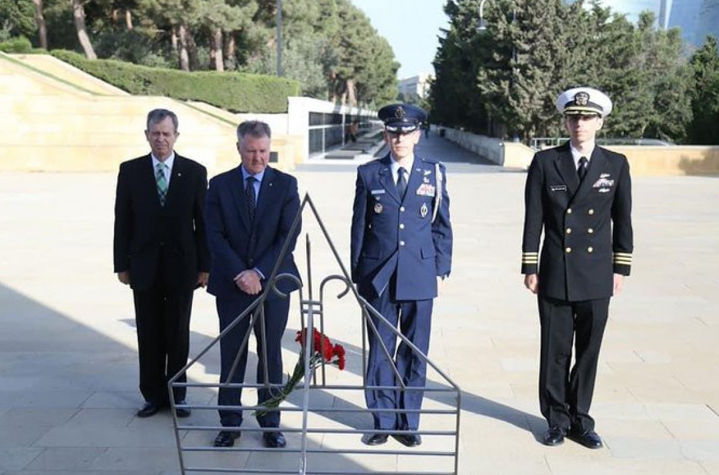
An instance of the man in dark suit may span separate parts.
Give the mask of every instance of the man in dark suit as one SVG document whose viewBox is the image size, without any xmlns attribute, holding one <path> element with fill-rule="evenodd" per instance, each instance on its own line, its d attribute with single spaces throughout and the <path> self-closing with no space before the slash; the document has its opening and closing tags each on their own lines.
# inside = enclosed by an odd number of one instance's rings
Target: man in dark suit
<svg viewBox="0 0 719 475">
<path fill-rule="evenodd" d="M 541 327 L 541 351 L 539 386 L 540 408 L 549 425 L 543 443 L 551 446 L 562 444 L 566 435 L 588 448 L 597 449 L 604 445 L 594 429 L 594 421 L 589 413 L 594 387 L 601 343 L 608 316 L 610 297 L 621 292 L 625 278 L 630 272 L 633 248 L 633 234 L 631 220 L 631 183 L 628 160 L 624 156 L 596 146 L 595 137 L 612 108 L 610 98 L 595 89 L 582 87 L 567 90 L 557 99 L 557 109 L 565 115 L 565 123 L 571 139 L 564 145 L 538 152 L 531 163 L 526 181 L 522 268 L 525 286 L 537 295 Z M 570 372 L 573 340 L 575 344 L 575 363 Z M 539 248 L 542 229 L 545 235 L 539 260 Z"/>
<path fill-rule="evenodd" d="M 207 283 L 210 260 L 206 239 L 203 209 L 207 186 L 207 173 L 205 167 L 174 152 L 174 145 L 179 133 L 177 116 L 169 110 L 155 109 L 148 114 L 146 136 L 151 148 L 151 154 L 121 163 L 116 190 L 114 240 L 114 269 L 121 283 L 132 286 L 135 307 L 140 369 L 140 389 L 146 403 L 136 416 L 150 417 L 169 404 L 167 381 L 186 365 L 189 348 L 189 328 L 193 291 Z M 185 404 L 186 388 L 175 388 L 174 403 Z M 182 418 L 191 415 L 188 408 L 177 408 L 177 415 Z M 177 381 L 187 381 L 185 375 Z"/>
<path fill-rule="evenodd" d="M 241 159 L 241 166 L 217 176 L 210 181 L 206 210 L 208 240 L 213 258 L 213 265 L 207 290 L 215 296 L 221 331 L 225 330 L 239 315 L 249 307 L 269 283 L 265 279 L 270 277 L 286 241 L 290 240 L 288 251 L 280 263 L 278 274 L 288 273 L 300 278 L 292 254 L 300 228 L 290 235 L 292 225 L 300 206 L 297 182 L 294 177 L 268 166 L 271 142 L 271 131 L 267 124 L 257 121 L 248 121 L 240 124 L 237 130 L 237 146 Z M 264 355 L 266 351 L 268 383 L 281 384 L 283 375 L 281 341 L 287 322 L 290 303 L 290 297 L 283 299 L 270 291 L 264 303 L 264 329 L 259 318 L 254 326 L 259 360 L 256 380 L 261 384 L 265 382 Z M 221 383 L 243 383 L 247 360 L 247 346 L 240 348 L 249 328 L 250 321 L 248 316 L 221 339 Z M 264 445 L 273 449 L 286 446 L 285 438 L 279 430 L 280 415 L 279 411 L 270 411 L 256 418 L 261 427 L 269 429 L 263 432 Z M 241 389 L 220 387 L 218 401 L 221 406 L 241 406 Z M 222 426 L 235 428 L 241 425 L 243 417 L 242 410 L 219 410 Z M 240 435 L 239 430 L 222 430 L 213 442 L 216 447 L 231 447 Z M 271 398 L 274 392 L 261 387 L 258 392 L 258 404 Z M 282 280 L 278 286 L 285 293 L 297 290 L 297 284 Z M 242 352 L 235 372 L 230 374 L 238 352 Z M 263 348 L 262 331 L 264 331 L 267 348 Z"/>
<path fill-rule="evenodd" d="M 426 355 L 429 349 L 433 300 L 438 294 L 438 278 L 447 278 L 451 269 L 452 238 L 445 168 L 441 163 L 414 155 L 414 149 L 420 138 L 420 125 L 426 118 L 426 113 L 415 105 L 397 104 L 382 108 L 378 115 L 385 125 L 384 135 L 390 151 L 385 157 L 358 167 L 351 231 L 351 265 L 352 279 L 362 297 L 395 327 Z M 373 413 L 375 433 L 367 435 L 362 441 L 370 446 L 386 443 L 390 430 L 399 442 L 409 447 L 421 445 L 421 437 L 417 433 L 420 413 L 423 395 L 422 391 L 369 390 L 365 394 L 368 407 Z M 392 367 L 393 362 L 406 387 L 424 387 L 426 380 L 426 363 L 405 344 L 396 345 L 396 335 L 375 317 L 369 316 L 394 362 L 388 360 L 376 334 L 368 327 L 369 352 L 366 381 L 368 386 L 401 386 Z M 400 409 L 408 412 L 383 412 L 382 409 Z"/>
</svg>

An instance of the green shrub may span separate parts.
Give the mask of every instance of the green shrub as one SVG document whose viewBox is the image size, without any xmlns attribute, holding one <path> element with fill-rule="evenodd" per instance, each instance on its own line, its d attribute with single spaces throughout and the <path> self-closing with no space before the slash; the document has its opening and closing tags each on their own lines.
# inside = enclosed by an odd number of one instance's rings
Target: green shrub
<svg viewBox="0 0 719 475">
<path fill-rule="evenodd" d="M 76 52 L 57 50 L 50 53 L 55 57 L 134 95 L 157 95 L 170 97 L 181 100 L 201 101 L 232 112 L 277 113 L 287 112 L 287 97 L 300 95 L 300 85 L 298 81 L 270 76 L 231 72 L 187 72 L 171 69 L 153 68 L 112 60 L 89 60 Z"/>
<path fill-rule="evenodd" d="M 0 51 L 7 53 L 14 54 L 25 54 L 30 53 L 33 49 L 31 42 L 27 38 L 23 36 L 11 38 L 6 41 L 0 43 Z"/>
</svg>

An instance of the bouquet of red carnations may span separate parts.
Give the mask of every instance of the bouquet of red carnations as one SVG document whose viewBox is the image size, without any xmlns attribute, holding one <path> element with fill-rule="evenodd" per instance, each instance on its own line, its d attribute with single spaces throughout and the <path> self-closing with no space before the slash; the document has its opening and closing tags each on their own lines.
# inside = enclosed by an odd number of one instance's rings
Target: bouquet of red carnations
<svg viewBox="0 0 719 475">
<path fill-rule="evenodd" d="M 330 339 L 316 329 L 313 329 L 313 351 L 310 357 L 310 362 L 309 367 L 311 372 L 318 368 L 323 362 L 335 365 L 342 371 L 345 367 L 345 349 L 339 344 L 333 345 Z M 299 343 L 301 347 L 299 358 L 295 366 L 292 374 L 288 376 L 288 380 L 279 393 L 270 399 L 263 402 L 260 406 L 267 408 L 275 408 L 279 407 L 280 403 L 285 400 L 296 387 L 305 375 L 304 369 L 305 341 L 307 331 L 305 329 L 298 331 L 295 341 Z M 260 410 L 256 410 L 255 416 L 265 415 L 268 411 Z"/>
</svg>

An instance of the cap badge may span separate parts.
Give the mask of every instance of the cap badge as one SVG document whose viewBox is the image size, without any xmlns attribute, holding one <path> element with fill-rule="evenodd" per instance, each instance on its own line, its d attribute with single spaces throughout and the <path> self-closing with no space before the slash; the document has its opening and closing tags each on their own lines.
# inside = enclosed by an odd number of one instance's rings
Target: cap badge
<svg viewBox="0 0 719 475">
<path fill-rule="evenodd" d="M 574 100 L 575 104 L 579 106 L 585 106 L 588 104 L 589 100 L 589 94 L 585 92 L 580 92 L 575 95 Z"/>
<path fill-rule="evenodd" d="M 399 119 L 404 119 L 406 115 L 406 113 L 402 107 L 400 106 L 396 109 L 395 113 L 395 117 Z"/>
</svg>

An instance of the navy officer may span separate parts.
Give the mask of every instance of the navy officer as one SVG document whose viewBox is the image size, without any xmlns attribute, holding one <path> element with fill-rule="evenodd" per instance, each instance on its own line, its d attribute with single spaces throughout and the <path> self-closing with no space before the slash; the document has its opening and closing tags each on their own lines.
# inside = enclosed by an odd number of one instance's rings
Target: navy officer
<svg viewBox="0 0 719 475">
<path fill-rule="evenodd" d="M 612 109 L 612 102 L 603 92 L 587 87 L 568 89 L 557 98 L 556 107 L 563 114 L 570 141 L 558 147 L 537 152 L 530 166 L 525 187 L 525 211 L 521 270 L 526 288 L 537 295 L 541 330 L 541 348 L 539 386 L 540 409 L 548 424 L 543 443 L 551 446 L 562 444 L 566 435 L 587 448 L 602 448 L 602 441 L 594 429 L 595 423 L 589 412 L 592 399 L 602 338 L 607 321 L 610 298 L 623 290 L 624 278 L 630 274 L 633 248 L 633 235 L 631 219 L 631 182 L 628 162 L 625 156 L 597 146 L 594 139 Z M 575 362 L 570 371 L 573 340 L 575 344 Z M 543 229 L 544 236 L 540 259 L 540 238 Z"/>
<path fill-rule="evenodd" d="M 361 296 L 426 356 L 429 348 L 433 300 L 438 294 L 438 280 L 449 276 L 451 268 L 452 238 L 445 166 L 439 162 L 415 155 L 414 150 L 421 136 L 420 126 L 427 116 L 421 108 L 406 104 L 394 104 L 382 108 L 378 114 L 385 126 L 384 137 L 389 149 L 386 156 L 358 167 L 351 231 L 351 276 Z M 425 387 L 427 364 L 403 342 L 397 347 L 395 332 L 370 315 L 376 334 L 368 324 L 369 351 L 366 380 L 367 387 Z M 423 391 L 416 390 L 367 389 L 365 393 L 368 408 L 373 411 L 374 431 L 362 440 L 370 446 L 386 443 L 389 434 L 407 447 L 421 445 L 421 436 L 417 434 Z M 382 342 L 392 360 L 387 359 Z M 396 373 L 403 382 L 396 381 Z"/>
</svg>

